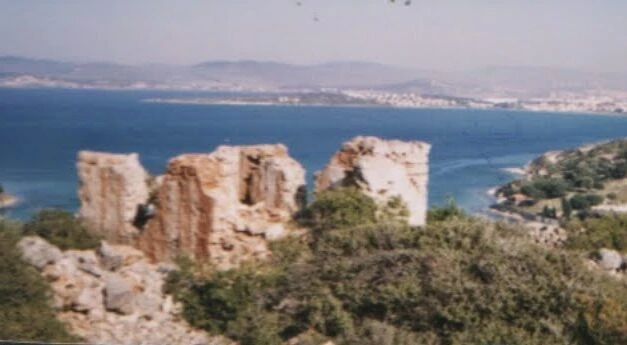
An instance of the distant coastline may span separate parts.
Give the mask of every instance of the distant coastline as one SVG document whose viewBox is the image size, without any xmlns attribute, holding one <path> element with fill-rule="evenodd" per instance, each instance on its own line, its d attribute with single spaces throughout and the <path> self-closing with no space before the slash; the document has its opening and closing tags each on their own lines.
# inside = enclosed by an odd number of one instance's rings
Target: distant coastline
<svg viewBox="0 0 627 345">
<path fill-rule="evenodd" d="M 507 107 L 487 101 L 444 96 L 423 96 L 416 94 L 388 94 L 384 97 L 365 96 L 361 92 L 352 91 L 348 92 L 288 92 L 284 93 L 278 92 L 269 93 L 241 92 L 241 96 L 209 97 L 163 97 L 142 99 L 141 102 L 148 103 L 195 105 L 220 105 L 243 106 L 328 106 L 363 107 L 383 107 L 405 109 L 448 109 L 471 110 L 520 111 L 526 112 L 572 114 L 612 116 L 623 116 L 627 115 L 621 108 L 600 110 L 586 109 L 574 109 L 568 108 L 562 109 L 538 107 L 530 108 L 525 107 L 523 101 L 519 102 L 517 107 Z M 518 170 L 515 174 L 522 174 Z"/>
</svg>

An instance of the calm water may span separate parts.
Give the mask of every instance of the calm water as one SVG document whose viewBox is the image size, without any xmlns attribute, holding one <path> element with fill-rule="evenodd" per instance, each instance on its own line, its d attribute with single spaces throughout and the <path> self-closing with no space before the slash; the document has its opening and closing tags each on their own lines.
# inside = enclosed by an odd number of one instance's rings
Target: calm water
<svg viewBox="0 0 627 345">
<path fill-rule="evenodd" d="M 468 110 L 428 110 L 373 108 L 229 106 L 174 105 L 142 103 L 141 98 L 180 96 L 180 93 L 46 90 L 0 90 L 0 181 L 9 192 L 21 198 L 23 203 L 5 213 L 11 216 L 22 218 L 43 207 L 61 207 L 72 211 L 77 209 L 75 161 L 77 151 L 85 149 L 118 152 L 138 152 L 145 167 L 154 174 L 162 172 L 168 159 L 181 153 L 210 152 L 222 144 L 284 143 L 289 147 L 291 154 L 306 167 L 310 179 L 314 171 L 321 169 L 343 142 L 357 135 L 369 135 L 406 140 L 423 140 L 433 144 L 430 167 L 429 200 L 431 205 L 442 203 L 449 195 L 469 211 L 479 212 L 492 202 L 486 191 L 513 178 L 503 168 L 522 165 L 543 151 L 561 149 L 604 139 L 627 136 L 627 117 L 621 117 Z"/>
</svg>

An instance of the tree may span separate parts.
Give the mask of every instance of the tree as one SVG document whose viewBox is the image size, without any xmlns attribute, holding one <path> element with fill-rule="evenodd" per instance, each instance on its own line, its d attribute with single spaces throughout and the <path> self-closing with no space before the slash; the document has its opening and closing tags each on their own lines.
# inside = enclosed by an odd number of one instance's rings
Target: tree
<svg viewBox="0 0 627 345">
<path fill-rule="evenodd" d="M 5 192 L 3 187 L 0 183 L 0 194 L 3 194 Z"/>
<path fill-rule="evenodd" d="M 572 214 L 572 209 L 571 205 L 565 197 L 562 197 L 561 200 L 562 213 L 564 218 L 569 220 Z"/>
<path fill-rule="evenodd" d="M 588 200 L 585 195 L 579 194 L 577 194 L 570 198 L 570 206 L 575 210 L 584 210 L 589 208 L 590 204 Z"/>
<path fill-rule="evenodd" d="M 545 218 L 551 218 L 551 211 L 548 205 L 544 205 L 543 209 L 541 213 L 541 216 Z"/>
</svg>

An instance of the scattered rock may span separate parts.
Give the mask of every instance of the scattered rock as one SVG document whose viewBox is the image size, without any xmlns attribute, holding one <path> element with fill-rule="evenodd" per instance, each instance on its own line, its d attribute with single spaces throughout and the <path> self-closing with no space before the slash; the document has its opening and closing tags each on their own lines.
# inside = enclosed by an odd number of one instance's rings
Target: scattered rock
<svg viewBox="0 0 627 345">
<path fill-rule="evenodd" d="M 31 237 L 23 239 L 19 247 L 28 250 L 41 249 L 45 256 L 53 259 L 37 259 L 35 267 L 41 268 L 41 274 L 50 281 L 59 319 L 66 323 L 72 333 L 93 344 L 148 345 L 177 344 L 218 345 L 232 344 L 232 342 L 219 337 L 214 338 L 202 331 L 191 328 L 181 317 L 182 308 L 180 303 L 175 303 L 171 295 L 163 295 L 162 288 L 167 273 L 176 268 L 173 264 L 152 265 L 139 250 L 130 247 L 114 245 L 103 242 L 97 253 L 93 250 L 80 251 L 72 250 L 62 252 L 38 237 Z M 50 252 L 56 254 L 46 255 Z"/>
<path fill-rule="evenodd" d="M 105 277 L 105 306 L 107 310 L 117 312 L 126 315 L 133 313 L 134 307 L 134 295 L 131 287 L 123 278 L 116 274 L 110 274 Z"/>
<path fill-rule="evenodd" d="M 122 265 L 128 265 L 141 260 L 144 258 L 144 254 L 139 250 L 126 246 L 121 246 L 111 245 L 103 241 L 96 252 L 100 260 L 101 265 L 104 269 L 112 271 L 118 270 Z"/>
<path fill-rule="evenodd" d="M 416 227 L 426 224 L 428 168 L 428 157 L 431 146 L 423 142 L 406 142 L 394 140 L 384 140 L 374 137 L 357 137 L 345 143 L 340 151 L 335 154 L 323 171 L 316 173 L 315 182 L 316 192 L 339 186 L 349 186 L 356 187 L 372 198 L 382 207 L 395 198 L 400 198 L 404 203 L 409 213 L 408 223 Z"/>
<path fill-rule="evenodd" d="M 69 250 L 64 253 L 64 257 L 69 257 L 76 261 L 76 266 L 81 270 L 96 277 L 99 277 L 103 275 L 103 271 L 100 267 L 100 262 L 95 252 L 85 250 L 81 251 L 75 250 Z"/>
<path fill-rule="evenodd" d="M 23 237 L 19 242 L 18 247 L 22 253 L 22 257 L 25 261 L 39 269 L 43 269 L 46 265 L 54 263 L 62 257 L 60 249 L 50 244 L 42 238 L 34 236 Z"/>
<path fill-rule="evenodd" d="M 608 249 L 603 248 L 598 251 L 598 263 L 600 267 L 606 270 L 618 270 L 622 268 L 623 264 L 623 259 L 620 253 L 614 250 Z"/>
</svg>

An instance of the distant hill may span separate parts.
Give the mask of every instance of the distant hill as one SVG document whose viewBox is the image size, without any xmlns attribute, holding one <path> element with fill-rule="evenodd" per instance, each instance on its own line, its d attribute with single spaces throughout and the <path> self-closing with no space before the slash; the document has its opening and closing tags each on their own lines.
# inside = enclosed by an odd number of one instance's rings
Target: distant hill
<svg viewBox="0 0 627 345">
<path fill-rule="evenodd" d="M 544 97 L 555 92 L 567 92 L 580 93 L 613 90 L 627 91 L 627 75 L 615 73 L 596 73 L 567 69 L 548 67 L 507 66 L 493 66 L 481 69 L 451 73 L 431 73 L 429 77 L 382 86 L 385 89 L 400 92 L 415 92 L 472 97 L 515 97 L 519 98 Z"/>
<path fill-rule="evenodd" d="M 308 66 L 271 62 L 249 61 L 211 61 L 189 66 L 153 65 L 139 65 L 135 66 L 107 63 L 73 63 L 5 56 L 0 58 L 0 76 L 9 76 L 28 75 L 40 78 L 49 78 L 72 82 L 95 83 L 105 82 L 123 84 L 145 82 L 153 84 L 178 85 L 186 84 L 195 85 L 209 82 L 226 86 L 241 86 L 245 88 L 318 88 L 363 87 L 404 81 L 418 76 L 420 72 L 380 64 L 363 62 L 338 62 Z"/>
<path fill-rule="evenodd" d="M 87 63 L 65 62 L 9 56 L 0 57 L 0 86 L 25 86 L 33 85 L 85 87 L 125 87 L 175 89 L 260 90 L 346 88 L 362 88 L 400 92 L 413 92 L 425 94 L 480 98 L 487 97 L 514 97 L 521 98 L 542 97 L 554 92 L 571 92 L 580 93 L 611 90 L 627 91 L 627 75 L 621 74 L 585 72 L 560 68 L 542 67 L 496 66 L 476 70 L 457 72 L 441 72 L 401 68 L 382 64 L 358 61 L 344 61 L 313 65 L 301 65 L 273 62 L 245 60 L 239 61 L 209 61 L 189 66 L 182 66 L 151 64 L 141 65 L 126 65 L 111 63 Z"/>
</svg>

